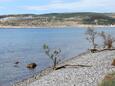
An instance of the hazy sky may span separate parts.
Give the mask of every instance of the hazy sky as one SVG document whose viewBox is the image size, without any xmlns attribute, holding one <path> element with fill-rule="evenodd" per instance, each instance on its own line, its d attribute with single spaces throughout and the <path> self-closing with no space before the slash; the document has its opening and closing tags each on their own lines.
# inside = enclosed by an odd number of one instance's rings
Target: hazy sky
<svg viewBox="0 0 115 86">
<path fill-rule="evenodd" d="M 18 14 L 18 13 L 22 14 L 29 13 L 39 14 L 44 13 L 51 13 L 66 12 L 115 12 L 115 0 L 0 0 L 0 14 Z"/>
</svg>

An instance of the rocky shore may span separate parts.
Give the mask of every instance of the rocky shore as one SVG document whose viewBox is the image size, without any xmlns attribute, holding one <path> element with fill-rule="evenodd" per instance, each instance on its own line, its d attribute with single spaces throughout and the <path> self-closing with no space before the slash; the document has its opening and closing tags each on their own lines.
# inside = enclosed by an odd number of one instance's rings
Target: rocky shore
<svg viewBox="0 0 115 86">
<path fill-rule="evenodd" d="M 98 86 L 106 74 L 110 73 L 115 72 L 115 67 L 111 65 L 111 64 L 113 60 L 114 58 L 115 60 L 115 51 L 101 51 L 103 52 L 93 53 L 87 53 L 73 58 L 59 65 L 59 66 L 62 65 L 84 65 L 88 66 L 87 65 L 90 67 L 75 66 L 69 66 L 65 68 L 57 70 L 54 70 L 54 71 L 50 68 L 47 69 L 41 73 L 37 75 L 33 76 L 33 77 L 18 83 L 12 86 Z"/>
</svg>

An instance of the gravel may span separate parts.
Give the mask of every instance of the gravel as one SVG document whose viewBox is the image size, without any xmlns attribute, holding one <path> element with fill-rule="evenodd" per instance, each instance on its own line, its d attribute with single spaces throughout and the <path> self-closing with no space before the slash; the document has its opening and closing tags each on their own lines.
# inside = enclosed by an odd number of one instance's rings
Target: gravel
<svg viewBox="0 0 115 86">
<path fill-rule="evenodd" d="M 73 66 L 65 67 L 67 68 L 57 70 L 52 72 L 47 75 L 44 76 L 37 80 L 35 80 L 32 82 L 28 84 L 24 84 L 24 83 L 17 86 L 98 86 L 99 84 L 106 74 L 110 73 L 115 72 L 115 67 L 111 65 L 113 59 L 115 59 L 115 51 L 102 51 L 104 52 L 94 53 L 88 53 L 72 59 L 65 62 L 64 63 L 64 64 L 75 65 L 87 65 L 92 67 L 89 67 Z"/>
</svg>

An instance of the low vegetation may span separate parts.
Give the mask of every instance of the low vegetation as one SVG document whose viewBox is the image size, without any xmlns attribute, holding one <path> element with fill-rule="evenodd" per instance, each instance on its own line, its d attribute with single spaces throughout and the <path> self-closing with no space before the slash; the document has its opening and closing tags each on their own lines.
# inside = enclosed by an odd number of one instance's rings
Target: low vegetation
<svg viewBox="0 0 115 86">
<path fill-rule="evenodd" d="M 100 35 L 103 39 L 103 48 L 107 48 L 106 47 L 109 49 L 113 48 L 113 43 L 115 40 L 111 35 L 106 33 L 102 31 L 100 34 Z"/>
<path fill-rule="evenodd" d="M 93 52 L 93 53 L 97 51 L 110 50 L 115 50 L 114 45 L 113 47 L 113 42 L 114 44 L 115 40 L 112 36 L 111 34 L 106 33 L 103 31 L 99 32 L 94 29 L 93 27 L 89 27 L 86 31 L 86 33 L 85 33 L 87 37 L 88 38 L 86 38 L 91 45 L 91 49 L 90 47 L 91 52 Z M 97 40 L 101 39 L 101 43 L 104 45 L 100 46 L 99 47 L 100 44 L 95 42 L 97 42 Z M 103 50 L 100 50 L 101 49 Z"/>
<path fill-rule="evenodd" d="M 115 86 L 115 73 L 111 73 L 113 74 L 109 74 L 105 76 L 105 77 L 99 86 Z"/>
<path fill-rule="evenodd" d="M 53 69 L 56 69 L 57 64 L 62 60 L 59 59 L 61 51 L 62 50 L 58 49 L 51 50 L 47 44 L 44 44 L 43 47 L 44 50 L 46 55 L 52 60 L 53 64 Z"/>
<path fill-rule="evenodd" d="M 62 62 L 61 61 L 60 56 L 61 50 L 59 49 L 53 49 L 55 50 L 50 49 L 48 45 L 46 44 L 44 44 L 43 47 L 44 50 L 46 55 L 50 58 L 48 59 L 51 59 L 53 63 L 53 69 L 56 70 L 68 67 L 74 67 L 72 68 L 79 67 L 92 67 L 92 65 L 85 65 L 79 64 L 75 65 L 71 64 L 66 64 L 58 66 L 57 67 L 58 63 Z"/>
<path fill-rule="evenodd" d="M 86 32 L 87 38 L 86 38 L 92 45 L 94 50 L 95 49 L 96 49 L 97 44 L 95 42 L 96 36 L 97 38 L 97 33 L 93 28 L 89 27 Z"/>
</svg>

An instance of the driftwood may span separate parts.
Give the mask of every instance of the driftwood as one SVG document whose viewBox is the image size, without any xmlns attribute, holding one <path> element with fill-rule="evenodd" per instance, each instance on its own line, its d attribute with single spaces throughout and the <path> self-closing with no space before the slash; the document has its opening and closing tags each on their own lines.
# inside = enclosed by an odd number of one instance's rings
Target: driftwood
<svg viewBox="0 0 115 86">
<path fill-rule="evenodd" d="M 93 67 L 90 65 L 78 65 L 80 64 L 76 65 L 67 64 L 65 65 L 56 67 L 55 70 L 56 70 L 68 67 L 74 67 L 75 68 L 80 66 L 81 67 Z M 110 51 L 115 50 L 115 48 L 111 48 L 113 49 L 100 49 L 102 50 L 94 49 L 89 50 L 93 53 L 104 51 L 109 50 Z"/>
<path fill-rule="evenodd" d="M 89 65 L 81 65 L 77 64 L 79 65 L 75 65 L 65 64 L 67 65 L 60 66 L 55 68 L 55 70 L 56 70 L 68 67 L 74 67 L 75 68 L 80 66 L 81 67 L 93 67 Z"/>
<path fill-rule="evenodd" d="M 63 68 L 67 68 L 64 66 L 58 66 L 60 67 L 56 67 L 55 70 L 62 69 Z"/>
<path fill-rule="evenodd" d="M 99 49 L 101 50 L 95 49 L 91 49 L 89 50 L 93 53 L 95 53 L 108 50 L 110 51 L 115 50 L 115 48 L 111 48 L 113 49 Z"/>
<path fill-rule="evenodd" d="M 79 65 L 73 65 L 67 64 L 64 66 L 69 67 L 77 67 L 75 66 L 79 67 L 77 66 L 84 67 L 93 67 L 89 65 L 81 65 L 77 64 Z"/>
<path fill-rule="evenodd" d="M 109 50 L 110 51 L 115 50 L 114 48 L 112 49 L 106 49 L 98 50 L 98 52 L 105 51 L 105 50 Z"/>
</svg>

